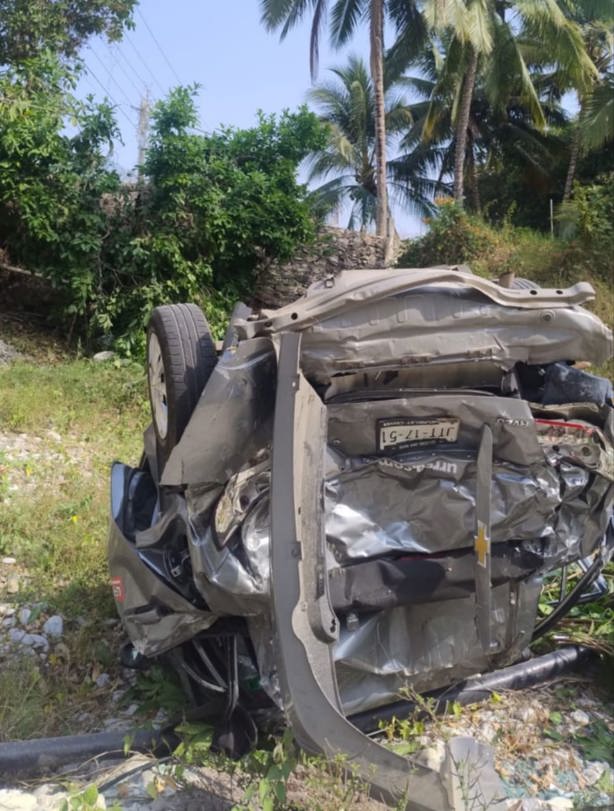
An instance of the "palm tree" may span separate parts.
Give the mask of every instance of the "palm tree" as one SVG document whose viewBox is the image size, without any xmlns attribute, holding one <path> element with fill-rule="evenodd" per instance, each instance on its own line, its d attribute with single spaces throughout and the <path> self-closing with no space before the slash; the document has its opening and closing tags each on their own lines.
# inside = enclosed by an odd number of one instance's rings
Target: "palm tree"
<svg viewBox="0 0 614 811">
<path fill-rule="evenodd" d="M 465 185 L 464 176 L 471 109 L 478 76 L 482 77 L 484 92 L 492 109 L 504 110 L 513 98 L 530 110 L 535 126 L 543 128 L 546 123 L 540 99 L 528 66 L 535 65 L 552 66 L 575 85 L 584 85 L 595 76 L 596 70 L 585 48 L 580 27 L 565 15 L 556 0 L 545 4 L 542 0 L 525 0 L 521 3 L 508 0 L 447 0 L 445 4 L 429 7 L 428 22 L 439 33 L 446 46 L 445 57 L 434 99 L 438 101 L 443 90 L 452 95 L 455 155 L 454 162 L 454 198 L 459 205 L 463 204 Z M 432 124 L 428 118 L 424 126 L 427 135 Z"/>
<path fill-rule="evenodd" d="M 552 76 L 560 92 L 567 89 L 575 90 L 580 108 L 571 136 L 569 160 L 563 196 L 563 202 L 570 198 L 579 158 L 582 154 L 597 148 L 611 139 L 614 126 L 612 122 L 612 74 L 611 69 L 614 44 L 613 26 L 614 22 L 614 8 L 609 0 L 573 0 L 561 0 L 566 6 L 566 12 L 581 30 L 585 46 L 596 68 L 595 75 L 589 76 L 587 81 L 570 82 L 565 74 Z"/>
<path fill-rule="evenodd" d="M 327 181 L 314 192 L 314 196 L 325 211 L 338 210 L 346 200 L 352 201 L 348 227 L 364 230 L 376 219 L 377 191 L 375 172 L 375 103 L 373 86 L 368 69 L 363 60 L 351 55 L 346 66 L 330 69 L 336 80 L 320 83 L 309 92 L 308 97 L 318 110 L 322 121 L 328 125 L 329 136 L 326 148 L 312 156 L 309 180 L 321 178 Z M 427 177 L 424 166 L 416 159 L 411 166 L 407 160 L 402 171 L 398 171 L 394 161 L 388 163 L 388 191 L 408 207 L 421 214 L 431 213 L 430 199 L 435 183 Z M 411 114 L 403 97 L 394 93 L 395 81 L 391 79 L 389 71 L 385 71 L 385 118 L 387 139 L 407 130 L 411 123 Z"/>
<path fill-rule="evenodd" d="M 540 108 L 547 122 L 547 132 L 541 132 L 535 125 L 530 111 L 517 97 L 510 97 L 505 107 L 493 107 L 485 91 L 485 77 L 479 73 L 476 82 L 467 127 L 467 140 L 463 169 L 467 187 L 467 203 L 476 214 L 481 210 L 479 172 L 485 169 L 490 176 L 495 176 L 507 162 L 516 169 L 526 186 L 536 183 L 540 189 L 556 185 L 555 169 L 565 144 L 553 133 L 567 123 L 557 99 L 543 101 Z M 456 154 L 454 110 L 460 82 L 454 75 L 447 84 L 441 74 L 441 66 L 450 64 L 445 50 L 429 49 L 416 63 L 421 76 L 404 76 L 398 83 L 409 88 L 419 100 L 410 104 L 412 123 L 400 143 L 400 156 L 388 165 L 401 178 L 408 168 L 421 160 L 424 173 L 436 177 L 434 195 L 447 193 L 449 188 L 444 178 L 453 175 Z"/>
<path fill-rule="evenodd" d="M 402 35 L 407 36 L 406 28 L 412 20 L 420 19 L 412 0 L 335 0 L 330 13 L 331 29 L 331 40 L 334 47 L 341 47 L 349 40 L 360 22 L 365 18 L 369 20 L 370 42 L 370 67 L 375 109 L 375 180 L 376 202 L 376 233 L 387 239 L 387 253 L 389 254 L 394 230 L 390 221 L 389 209 L 387 197 L 386 122 L 384 76 L 384 18 L 386 12 Z M 310 63 L 312 78 L 316 76 L 319 50 L 319 38 L 328 16 L 328 0 L 261 0 L 262 20 L 268 30 L 281 29 L 281 39 L 309 12 L 313 11 L 310 44 Z M 426 30 L 424 24 L 419 30 Z"/>
</svg>

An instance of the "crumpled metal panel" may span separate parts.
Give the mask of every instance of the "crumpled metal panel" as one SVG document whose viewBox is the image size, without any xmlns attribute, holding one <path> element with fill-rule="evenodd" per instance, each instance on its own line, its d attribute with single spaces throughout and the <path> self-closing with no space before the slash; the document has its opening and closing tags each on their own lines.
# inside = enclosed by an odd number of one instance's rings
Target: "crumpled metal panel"
<svg viewBox="0 0 614 811">
<path fill-rule="evenodd" d="M 113 466 L 112 481 L 112 508 L 108 544 L 110 574 L 120 578 L 116 603 L 124 626 L 136 650 L 146 656 L 156 656 L 190 639 L 199 632 L 208 628 L 216 622 L 217 615 L 197 608 L 175 591 L 164 584 L 162 580 L 140 560 L 137 546 L 124 535 L 120 514 L 124 504 L 125 492 L 124 482 L 131 469 L 117 463 Z"/>
<path fill-rule="evenodd" d="M 448 454 L 405 454 L 405 461 L 381 459 L 348 460 L 349 470 L 330 470 L 324 486 L 327 542 L 337 565 L 397 553 L 437 553 L 470 547 L 473 533 L 476 464 L 474 458 Z M 509 464 L 495 463 L 493 481 L 492 542 L 520 541 L 541 557 L 549 568 L 568 560 L 590 554 L 605 532 L 614 495 L 614 488 L 609 481 L 577 466 L 559 461 L 556 470 L 544 463 L 525 469 Z M 199 554 L 207 580 L 236 595 L 264 597 L 268 592 L 269 577 L 268 544 L 269 518 L 268 495 L 246 514 L 234 543 L 220 550 L 206 521 L 201 522 L 202 535 L 198 537 L 197 519 L 199 507 L 190 504 L 191 524 L 196 536 L 191 541 L 202 550 Z M 253 603 L 249 600 L 241 606 L 252 614 Z"/>
<path fill-rule="evenodd" d="M 276 310 L 262 310 L 261 317 L 251 324 L 253 332 L 246 330 L 249 334 L 259 334 L 262 328 L 277 331 L 322 319 L 341 311 L 347 312 L 366 301 L 375 302 L 398 296 L 405 292 L 430 286 L 442 289 L 456 290 L 469 288 L 502 307 L 512 307 L 538 310 L 548 306 L 557 309 L 586 303 L 595 298 L 595 291 L 588 282 L 580 282 L 567 289 L 549 289 L 519 284 L 511 288 L 504 287 L 495 282 L 473 274 L 469 269 L 444 265 L 428 268 L 392 268 L 368 270 L 346 270 L 333 277 L 318 281 L 311 285 L 303 296 L 296 301 Z"/>
<path fill-rule="evenodd" d="M 433 419 L 453 416 L 460 421 L 458 439 L 454 444 L 458 449 L 477 451 L 483 425 L 488 424 L 493 432 L 494 452 L 497 459 L 519 465 L 530 465 L 543 462 L 543 451 L 539 445 L 533 417 L 527 402 L 519 399 L 481 394 L 433 394 L 375 401 L 338 404 L 333 403 L 328 405 L 329 425 L 329 441 L 335 449 L 349 456 L 368 456 L 376 453 L 376 424 L 378 420 L 394 418 Z"/>
<path fill-rule="evenodd" d="M 385 300 L 313 325 L 303 335 L 303 368 L 310 379 L 326 382 L 334 373 L 356 371 L 369 367 L 396 368 L 408 365 L 455 361 L 459 363 L 502 362 L 509 368 L 518 361 L 534 364 L 547 364 L 563 358 L 585 358 L 600 364 L 611 356 L 612 333 L 589 312 L 579 308 L 545 312 L 505 309 L 476 299 L 468 293 L 461 296 L 444 296 L 438 293 L 408 295 L 402 300 Z"/>
<path fill-rule="evenodd" d="M 219 359 L 206 385 L 189 422 L 179 442 L 172 452 L 162 473 L 162 485 L 183 485 L 225 484 L 239 469 L 271 440 L 272 422 L 276 380 L 276 359 L 271 341 L 265 337 L 230 346 Z"/>
<path fill-rule="evenodd" d="M 486 670 L 505 665 L 519 658 L 529 641 L 534 624 L 542 581 L 538 575 L 517 584 L 504 584 L 493 589 L 493 638 L 498 648 L 491 657 L 485 656 L 478 638 L 475 622 L 475 596 L 446 602 L 399 607 L 363 618 L 351 630 L 342 624 L 339 641 L 335 644 L 334 655 L 339 692 L 345 715 L 383 705 L 397 698 L 403 689 L 417 692 L 439 688 Z M 273 641 L 273 633 L 268 616 L 264 616 L 249 619 L 250 637 L 254 645 L 259 668 L 261 685 L 276 704 L 282 706 Z"/>
<path fill-rule="evenodd" d="M 534 577 L 517 584 L 504 584 L 492 590 L 492 638 L 496 645 L 494 652 L 504 651 L 504 656 L 499 658 L 485 655 L 478 638 L 475 620 L 475 600 L 473 596 L 440 604 L 436 603 L 399 607 L 364 618 L 351 630 L 343 628 L 334 653 L 338 684 L 345 713 L 349 714 L 390 702 L 406 687 L 418 692 L 440 687 L 518 658 L 528 643 L 535 619 L 541 586 L 541 577 Z"/>
<path fill-rule="evenodd" d="M 517 360 L 532 364 L 545 364 L 567 359 L 582 359 L 601 364 L 611 356 L 613 347 L 612 333 L 595 315 L 572 302 L 581 300 L 565 291 L 525 290 L 506 290 L 469 274 L 447 274 L 445 283 L 428 284 L 439 275 L 433 270 L 388 270 L 385 276 L 376 273 L 370 282 L 368 272 L 347 272 L 336 278 L 331 290 L 319 286 L 293 305 L 276 311 L 264 311 L 261 321 L 244 324 L 248 334 L 263 334 L 283 329 L 302 330 L 302 369 L 308 379 L 325 384 L 334 373 L 358 371 L 368 368 L 400 368 L 410 365 L 444 362 L 502 361 L 509 369 Z M 424 279 L 423 286 L 406 291 L 418 278 Z M 472 289 L 477 282 L 485 291 Z M 592 296 L 586 291 L 583 301 Z"/>
<path fill-rule="evenodd" d="M 391 553 L 434 553 L 471 546 L 475 505 L 475 458 L 468 455 L 406 454 L 407 463 L 386 459 L 348 460 L 336 450 L 328 453 L 325 514 L 328 548 L 334 553 L 335 567 Z M 557 462 L 558 473 L 541 455 L 542 463 L 526 468 L 497 462 L 494 467 L 492 498 L 492 537 L 495 544 L 510 540 L 536 555 L 536 575 L 516 584 L 509 582 L 493 588 L 493 638 L 505 655 L 499 666 L 519 656 L 532 632 L 541 580 L 538 574 L 593 552 L 605 532 L 614 492 L 610 481 L 574 465 Z M 469 592 L 466 598 L 393 608 L 344 627 L 334 653 L 344 711 L 355 712 L 391 700 L 405 684 L 419 691 L 437 687 L 494 665 L 483 652 L 475 628 L 475 596 Z M 257 653 L 262 685 L 276 702 L 280 700 L 268 614 L 270 580 L 269 561 L 269 501 L 267 495 L 244 515 L 240 531 L 226 549 L 219 550 L 210 529 L 190 542 L 199 547 L 204 578 L 199 581 L 203 595 L 215 611 L 249 616 L 250 634 Z M 228 485 L 237 497 L 235 480 Z M 190 505 L 196 517 L 198 504 Z"/>
<path fill-rule="evenodd" d="M 427 457 L 409 457 L 406 464 L 399 460 L 374 459 L 326 481 L 325 490 L 328 540 L 338 561 L 347 561 L 393 553 L 436 553 L 471 547 L 475 520 L 476 461 L 448 455 Z M 561 503 L 558 475 L 543 464 L 526 469 L 511 465 L 495 464 L 493 472 L 492 505 L 492 543 L 552 536 L 556 531 L 556 513 Z"/>
<path fill-rule="evenodd" d="M 212 504 L 207 491 L 187 491 L 187 500 L 189 523 L 188 541 L 194 575 L 196 584 L 210 608 L 221 615 L 249 616 L 266 610 L 270 599 L 270 569 L 269 556 L 270 524 L 268 492 L 246 511 L 232 538 L 223 547 L 216 538 L 212 516 Z M 239 476 L 234 475 L 226 488 L 240 499 L 240 489 L 237 493 L 236 481 Z M 249 477 L 242 476 L 243 488 L 250 488 Z M 255 467 L 256 475 L 261 474 L 262 464 Z"/>
</svg>

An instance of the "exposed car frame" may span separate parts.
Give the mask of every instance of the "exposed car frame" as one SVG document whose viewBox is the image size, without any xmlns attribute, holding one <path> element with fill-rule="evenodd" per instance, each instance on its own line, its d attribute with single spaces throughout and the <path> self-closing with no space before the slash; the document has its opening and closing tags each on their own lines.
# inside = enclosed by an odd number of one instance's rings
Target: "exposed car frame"
<svg viewBox="0 0 614 811">
<path fill-rule="evenodd" d="M 192 404 L 171 448 L 152 427 L 145 434 L 145 454 L 138 470 L 114 465 L 109 559 L 116 601 L 136 658 L 166 655 L 173 661 L 195 703 L 209 701 L 221 717 L 216 745 L 231 752 L 245 751 L 256 740 L 256 721 L 281 707 L 301 746 L 330 756 L 343 753 L 380 796 L 395 801 L 410 795 L 412 809 L 454 809 L 451 778 L 393 753 L 359 731 L 347 718 L 370 703 L 361 696 L 378 672 L 341 694 L 335 652 L 375 619 L 413 602 L 450 623 L 450 605 L 462 607 L 475 624 L 459 618 L 451 640 L 467 635 L 462 655 L 452 647 L 447 665 L 417 671 L 420 690 L 431 672 L 443 685 L 521 659 L 534 632 L 543 633 L 553 620 L 534 626 L 542 573 L 582 561 L 585 572 L 576 587 L 560 599 L 552 614 L 556 620 L 595 585 L 591 598 L 604 591 L 597 578 L 613 547 L 614 420 L 609 383 L 569 364 L 576 360 L 605 361 L 612 355 L 612 333 L 582 305 L 595 295 L 586 282 L 567 289 L 542 290 L 527 282 L 508 289 L 461 269 L 445 268 L 346 272 L 313 286 L 300 301 L 278 310 L 253 313 L 242 305 L 232 317 L 221 357 L 214 363 L 207 342 L 205 383 Z M 342 564 L 332 566 L 323 482 L 350 480 L 350 467 L 330 478 L 331 454 L 349 459 L 358 471 L 402 468 L 410 483 L 445 466 L 445 451 L 459 446 L 465 478 L 457 479 L 464 501 L 458 512 L 460 542 L 448 548 L 439 526 L 437 544 L 422 551 L 418 541 L 368 550 L 354 559 L 347 539 Z M 514 479 L 527 504 L 535 503 L 536 519 L 518 514 L 505 530 L 505 475 Z M 266 542 L 246 553 L 239 540 L 249 516 L 271 517 Z M 568 469 L 591 499 L 580 515 L 571 484 L 557 496 L 557 481 Z M 382 682 L 376 709 L 394 701 L 397 681 Z M 185 309 L 177 311 L 200 342 L 198 315 Z M 421 588 L 411 571 L 436 572 L 435 582 Z M 245 691 L 250 667 L 267 695 Z M 483 785 L 483 799 L 495 802 L 495 788 Z M 367 599 L 364 578 L 380 585 Z M 541 514 L 551 522 L 540 536 Z M 469 746 L 461 757 L 478 758 Z M 526 399 L 539 389 L 541 402 Z M 567 517 L 554 516 L 558 503 Z M 392 571 L 396 586 L 386 586 Z"/>
</svg>

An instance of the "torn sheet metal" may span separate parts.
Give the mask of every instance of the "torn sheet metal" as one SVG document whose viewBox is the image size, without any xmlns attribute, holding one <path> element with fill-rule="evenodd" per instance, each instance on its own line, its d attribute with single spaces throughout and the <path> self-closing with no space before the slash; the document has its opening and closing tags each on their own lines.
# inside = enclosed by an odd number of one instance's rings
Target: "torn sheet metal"
<svg viewBox="0 0 614 811">
<path fill-rule="evenodd" d="M 470 274 L 437 271 L 400 269 L 381 271 L 347 271 L 337 276 L 330 289 L 318 283 L 299 301 L 277 311 L 265 311 L 259 321 L 245 322 L 246 335 L 267 334 L 284 329 L 302 331 L 302 369 L 309 379 L 324 383 L 335 373 L 357 372 L 369 368 L 399 368 L 452 361 L 458 363 L 503 362 L 510 369 L 514 363 L 545 364 L 568 359 L 583 359 L 600 364 L 611 356 L 613 348 L 612 332 L 593 314 L 577 304 L 594 296 L 590 286 L 557 291 L 513 289 L 509 290 Z"/>
<path fill-rule="evenodd" d="M 492 667 L 491 657 L 485 654 L 479 641 L 475 617 L 475 598 L 471 596 L 439 605 L 428 604 L 395 608 L 364 619 L 352 631 L 342 626 L 341 635 L 334 654 L 340 692 L 345 712 L 349 714 L 390 702 L 405 688 L 419 692 L 440 687 Z M 494 650 L 505 651 L 505 661 L 516 659 L 528 642 L 527 630 L 533 627 L 542 579 L 537 577 L 511 587 L 507 583 L 493 589 L 492 637 Z"/>
<path fill-rule="evenodd" d="M 109 537 L 109 556 L 113 564 L 111 580 L 115 598 L 122 610 L 122 621 L 137 652 L 146 656 L 155 656 L 178 645 L 210 627 L 216 622 L 217 616 L 211 612 L 199 609 L 164 582 L 154 570 L 141 561 L 138 548 L 127 536 L 130 532 L 126 519 L 130 522 L 135 508 L 141 508 L 147 503 L 143 494 L 137 495 L 136 489 L 130 487 L 130 480 L 134 478 L 134 470 L 116 462 L 113 467 L 111 500 L 112 510 Z M 129 498 L 136 496 L 136 503 Z"/>
<path fill-rule="evenodd" d="M 122 619 L 136 648 L 150 657 L 180 645 L 190 664 L 205 669 L 199 686 L 215 683 L 221 688 L 219 652 L 241 637 L 241 671 L 256 683 L 256 708 L 267 707 L 267 695 L 284 710 L 305 744 L 332 754 L 342 749 L 368 763 L 373 741 L 356 735 L 344 715 L 389 703 L 404 689 L 429 690 L 520 658 L 532 637 L 543 575 L 566 564 L 598 553 L 607 561 L 614 539 L 611 520 L 614 495 L 614 412 L 609 384 L 569 364 L 575 360 L 603 361 L 612 353 L 612 333 L 581 304 L 593 297 L 592 287 L 581 284 L 567 290 L 542 290 L 531 284 L 508 289 L 453 268 L 348 272 L 311 288 L 303 299 L 276 312 L 235 312 L 223 351 L 182 436 L 160 476 L 155 434 L 147 431 L 145 457 L 138 469 L 114 467 L 109 555 L 114 592 Z M 490 570 L 476 579 L 476 553 L 488 541 Z M 232 682 L 232 667 L 226 657 L 228 695 L 245 699 L 246 686 Z M 399 788 L 397 761 L 386 754 L 383 761 Z"/>
<path fill-rule="evenodd" d="M 181 439 L 172 452 L 162 474 L 162 485 L 192 485 L 223 484 L 259 451 L 270 443 L 276 382 L 276 361 L 272 343 L 267 338 L 260 338 L 228 347 L 215 367 Z"/>
</svg>

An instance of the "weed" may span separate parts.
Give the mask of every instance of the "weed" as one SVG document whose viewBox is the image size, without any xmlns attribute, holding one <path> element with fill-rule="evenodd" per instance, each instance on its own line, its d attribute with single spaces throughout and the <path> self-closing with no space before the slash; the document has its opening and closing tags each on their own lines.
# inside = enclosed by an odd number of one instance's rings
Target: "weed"
<svg viewBox="0 0 614 811">
<path fill-rule="evenodd" d="M 68 798 L 64 800 L 59 807 L 59 811 L 96 811 L 99 809 L 107 809 L 107 811 L 122 811 L 121 806 L 114 804 L 110 806 L 106 805 L 104 798 L 100 795 L 96 786 L 92 784 L 83 789 L 77 788 L 73 788 L 70 792 Z"/>
<path fill-rule="evenodd" d="M 138 673 L 135 685 L 127 692 L 126 701 L 135 702 L 139 705 L 139 711 L 143 713 L 154 712 L 161 708 L 171 713 L 177 713 L 185 707 L 185 696 L 175 672 L 159 664 L 154 664 L 147 671 Z M 188 726 L 177 731 L 188 734 Z"/>
<path fill-rule="evenodd" d="M 580 750 L 584 758 L 589 761 L 602 761 L 614 766 L 614 749 L 612 745 L 612 735 L 606 723 L 600 719 L 593 719 L 588 729 L 584 729 L 574 735 L 573 742 L 576 748 Z"/>
</svg>

